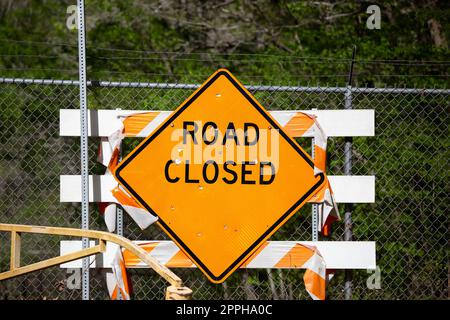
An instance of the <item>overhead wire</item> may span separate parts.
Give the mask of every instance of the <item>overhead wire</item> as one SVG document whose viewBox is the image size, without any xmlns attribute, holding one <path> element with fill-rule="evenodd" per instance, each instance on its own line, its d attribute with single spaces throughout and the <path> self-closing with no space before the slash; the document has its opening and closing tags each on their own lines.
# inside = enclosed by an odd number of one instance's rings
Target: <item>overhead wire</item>
<svg viewBox="0 0 450 320">
<path fill-rule="evenodd" d="M 269 57 L 281 59 L 315 60 L 322 61 L 332 61 L 351 62 L 350 58 L 321 57 L 313 56 L 301 56 L 289 54 L 252 53 L 226 53 L 204 52 L 187 52 L 165 51 L 140 50 L 105 47 L 88 45 L 88 49 L 113 52 L 125 52 L 140 53 L 162 55 L 178 55 L 187 56 L 198 55 L 221 56 L 225 57 L 229 56 L 248 57 Z M 374 64 L 394 64 L 417 65 L 450 65 L 450 61 L 442 60 L 417 60 L 395 59 L 376 59 L 372 60 L 368 59 L 356 59 L 355 63 Z M 78 44 L 64 43 L 55 43 L 40 41 L 17 40 L 13 39 L 0 39 L 0 41 L 6 42 L 28 44 L 35 45 L 58 46 L 67 46 L 76 48 Z M 148 60 L 155 59 L 157 58 L 145 57 L 109 57 L 99 56 L 103 59 L 139 59 Z M 188 59 L 186 58 L 173 58 L 176 59 Z M 231 59 L 223 58 L 225 60 L 229 60 Z M 200 60 L 198 59 L 192 59 L 193 60 Z"/>
</svg>

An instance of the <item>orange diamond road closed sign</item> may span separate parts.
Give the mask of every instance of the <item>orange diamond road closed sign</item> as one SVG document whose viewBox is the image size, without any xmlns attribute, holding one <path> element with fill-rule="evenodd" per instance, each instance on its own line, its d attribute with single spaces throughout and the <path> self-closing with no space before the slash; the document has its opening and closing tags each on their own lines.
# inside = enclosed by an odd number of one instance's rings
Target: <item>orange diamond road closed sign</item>
<svg viewBox="0 0 450 320">
<path fill-rule="evenodd" d="M 221 283 L 232 273 L 305 203 L 324 182 L 323 173 L 314 177 L 314 165 L 309 155 L 282 130 L 280 126 L 229 71 L 222 69 L 215 73 L 120 163 L 114 173 L 117 180 L 137 201 L 151 213 L 159 217 L 158 222 L 163 229 L 204 273 L 212 282 Z"/>
</svg>

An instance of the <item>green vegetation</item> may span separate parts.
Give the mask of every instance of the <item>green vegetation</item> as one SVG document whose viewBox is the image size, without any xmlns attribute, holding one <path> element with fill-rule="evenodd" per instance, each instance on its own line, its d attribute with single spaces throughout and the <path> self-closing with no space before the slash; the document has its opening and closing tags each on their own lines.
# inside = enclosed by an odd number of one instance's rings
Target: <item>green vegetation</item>
<svg viewBox="0 0 450 320">
<path fill-rule="evenodd" d="M 347 86 L 353 45 L 357 47 L 353 86 L 447 88 L 450 61 L 448 47 L 450 8 L 448 1 L 384 1 L 378 3 L 381 9 L 381 30 L 366 29 L 367 9 L 372 1 L 175 1 L 87 0 L 88 78 L 92 80 L 199 83 L 221 66 L 228 68 L 245 84 Z M 381 290 L 369 290 L 366 286 L 367 272 L 363 270 L 354 272 L 354 298 L 425 299 L 446 299 L 448 295 L 448 220 L 449 100 L 446 94 L 396 94 L 354 93 L 352 106 L 357 109 L 376 109 L 376 137 L 354 138 L 353 175 L 376 175 L 376 203 L 353 206 L 354 239 L 377 241 L 377 260 L 381 270 Z M 78 90 L 77 86 L 0 84 L 0 222 L 79 226 L 79 205 L 59 204 L 59 174 L 79 174 L 79 139 L 58 137 L 59 108 L 78 108 Z M 0 77 L 77 79 L 77 33 L 66 28 L 67 7 L 76 1 L 5 0 L 0 2 Z M 193 287 L 196 298 L 306 298 L 301 271 L 238 271 L 222 286 L 210 285 L 199 271 L 185 270 L 178 273 Z M 183 89 L 113 88 L 89 87 L 89 107 L 97 109 L 145 109 L 172 110 L 193 92 Z M 78 298 L 77 292 L 57 289 L 66 276 L 59 268 L 53 269 L 0 284 L 0 298 Z M 336 93 L 277 92 L 255 92 L 256 97 L 267 109 L 343 109 L 344 95 Z M 305 208 L 273 237 L 278 240 L 308 240 L 310 236 L 309 206 Z M 136 298 L 161 298 L 164 283 L 148 271 L 132 271 Z M 37 237 L 28 240 L 29 250 L 24 253 L 24 261 L 59 254 L 59 238 L 48 241 Z M 343 174 L 343 138 L 330 138 L 329 143 L 329 174 Z M 126 216 L 126 235 L 134 239 L 160 239 L 165 237 L 155 226 L 141 232 Z M 328 295 L 335 300 L 343 297 L 343 273 L 338 273 L 330 283 Z M 92 282 L 92 297 L 106 298 L 103 273 L 95 273 Z M 90 140 L 90 170 L 100 175 L 105 169 L 96 163 L 95 156 L 98 141 Z M 96 207 L 92 206 L 92 228 L 105 229 Z M 344 223 L 336 223 L 332 239 L 342 239 Z M 138 141 L 129 139 L 125 144 L 124 153 L 129 152 Z M 0 269 L 7 267 L 8 256 L 1 255 Z M 7 243 L 7 238 L 0 234 L 0 244 Z M 309 141 L 300 141 L 308 152 Z"/>
<path fill-rule="evenodd" d="M 445 65 L 431 62 L 448 60 L 449 4 L 445 1 L 404 1 L 392 0 L 379 3 L 381 11 L 381 30 L 369 30 L 365 24 L 370 15 L 365 11 L 372 2 L 360 1 L 208 1 L 131 1 L 87 0 L 86 11 L 89 77 L 93 79 L 116 79 L 123 80 L 200 82 L 220 66 L 229 68 L 247 83 L 297 83 L 346 84 L 352 48 L 357 45 L 355 84 L 372 86 L 399 85 L 414 86 L 443 86 L 447 84 L 448 61 Z M 0 32 L 1 36 L 0 55 L 0 67 L 3 75 L 12 76 L 73 79 L 77 74 L 77 30 L 70 31 L 65 24 L 70 17 L 66 10 L 72 1 L 8 0 L 0 4 Z M 393 63 L 385 60 L 400 60 Z M 403 60 L 418 60 L 411 63 Z"/>
</svg>

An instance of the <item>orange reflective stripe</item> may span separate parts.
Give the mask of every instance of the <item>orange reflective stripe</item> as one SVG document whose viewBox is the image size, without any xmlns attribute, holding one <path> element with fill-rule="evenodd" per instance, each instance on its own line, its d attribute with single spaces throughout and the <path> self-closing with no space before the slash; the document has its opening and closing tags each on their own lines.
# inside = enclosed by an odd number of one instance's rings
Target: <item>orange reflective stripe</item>
<svg viewBox="0 0 450 320">
<path fill-rule="evenodd" d="M 295 116 L 291 119 L 288 122 L 283 128 L 287 134 L 291 136 L 292 137 L 301 137 L 312 127 L 314 123 L 314 119 L 308 115 L 300 112 L 297 112 Z"/>
<path fill-rule="evenodd" d="M 143 129 L 153 121 L 161 113 L 158 111 L 148 111 L 150 112 L 137 113 L 126 116 L 123 120 L 124 130 L 123 132 L 125 136 L 130 137 L 134 137 L 139 135 Z M 294 137 L 301 137 L 312 127 L 315 122 L 314 118 L 310 115 L 301 112 L 297 112 L 286 124 L 283 128 L 288 134 Z"/>
<path fill-rule="evenodd" d="M 190 267 L 194 265 L 192 261 L 180 250 L 166 263 L 166 266 L 170 268 L 171 267 Z"/>
<path fill-rule="evenodd" d="M 329 223 L 325 223 L 325 224 L 322 229 L 322 234 L 325 236 L 330 236 L 331 234 L 331 225 Z"/>
<path fill-rule="evenodd" d="M 291 244 L 285 244 L 290 247 L 287 252 L 283 247 L 278 248 L 271 246 L 275 251 L 275 256 L 278 251 L 278 257 L 274 259 L 273 255 L 268 256 L 264 250 L 269 248 L 269 242 L 264 242 L 255 253 L 240 266 L 240 268 L 246 268 L 254 259 L 259 260 L 259 263 L 266 264 L 268 268 L 306 268 L 303 280 L 307 291 L 314 299 L 325 299 L 326 283 L 325 279 L 326 269 L 325 262 L 316 247 L 302 244 L 296 242 L 291 248 Z M 157 247 L 162 244 L 161 251 L 155 253 L 158 258 L 168 262 L 161 262 L 166 266 L 172 268 L 186 268 L 195 267 L 192 261 L 176 246 L 172 248 L 165 243 L 156 241 L 138 245 L 150 254 Z M 125 267 L 133 267 L 139 265 L 141 260 L 124 248 L 122 255 L 125 266 L 121 262 L 121 272 L 126 278 Z M 127 279 L 123 278 L 123 283 L 126 291 L 128 291 L 128 283 Z M 264 258 L 266 254 L 267 261 L 261 261 L 261 254 Z M 164 258 L 164 250 L 167 254 Z M 177 251 L 174 251 L 175 247 Z"/>
<path fill-rule="evenodd" d="M 111 191 L 113 195 L 118 201 L 121 205 L 136 207 L 140 208 L 141 206 L 132 198 L 125 193 L 121 188 L 117 187 L 116 187 Z"/>
<path fill-rule="evenodd" d="M 295 244 L 292 248 L 270 267 L 279 268 L 300 268 L 315 254 L 315 249 L 299 244 Z M 193 263 L 184 253 L 184 252 L 178 249 L 178 250 L 165 264 L 167 267 L 176 268 L 192 267 Z M 142 261 L 128 250 L 123 250 L 123 257 L 127 267 L 132 267 L 137 265 Z M 259 256 L 264 249 L 269 245 L 269 242 L 265 242 L 260 248 L 241 265 L 241 268 L 246 268 L 252 260 Z M 139 246 L 150 254 L 159 244 L 159 242 L 150 242 L 152 243 L 140 244 Z"/>
<path fill-rule="evenodd" d="M 130 296 L 130 292 L 128 283 L 128 279 L 126 269 L 124 260 L 120 260 L 120 266 L 121 270 L 122 278 L 123 283 L 125 292 L 121 289 L 122 297 L 126 298 Z"/>
<path fill-rule="evenodd" d="M 113 292 L 112 292 L 111 296 L 111 300 L 115 300 L 117 299 L 118 287 L 117 285 L 116 285 Z"/>
<path fill-rule="evenodd" d="M 136 265 L 141 261 L 138 257 L 129 251 L 128 250 L 124 250 L 123 253 L 123 257 L 125 262 L 127 266 L 131 266 Z"/>
<path fill-rule="evenodd" d="M 262 244 L 261 245 L 251 256 L 249 256 L 247 260 L 246 260 L 241 264 L 241 268 L 245 268 L 255 257 L 259 255 L 264 248 L 268 245 L 268 243 L 267 241 Z"/>
<path fill-rule="evenodd" d="M 113 172 L 117 165 L 118 165 L 119 159 L 119 153 L 120 153 L 118 148 L 116 148 L 113 152 L 113 153 L 109 162 L 108 167 L 109 172 Z"/>
<path fill-rule="evenodd" d="M 142 260 L 129 251 L 125 249 L 122 253 L 124 261 L 126 266 L 133 266 L 138 265 L 141 261 Z M 150 252 L 155 248 L 158 243 L 159 242 L 154 242 L 150 243 L 146 243 L 138 245 L 148 253 L 152 253 Z"/>
<path fill-rule="evenodd" d="M 304 274 L 304 279 L 305 287 L 308 292 L 313 295 L 318 299 L 321 300 L 325 300 L 326 296 L 326 283 L 325 279 L 315 272 L 309 269 L 307 269 Z"/>
<path fill-rule="evenodd" d="M 124 134 L 129 137 L 133 137 L 138 135 L 146 126 L 160 114 L 160 112 L 151 111 L 151 112 L 133 114 L 124 118 L 123 122 L 124 126 Z"/>
<path fill-rule="evenodd" d="M 325 172 L 326 166 L 326 150 L 325 150 L 317 145 L 315 145 L 314 148 L 314 162 L 315 166 L 323 172 Z"/>
</svg>

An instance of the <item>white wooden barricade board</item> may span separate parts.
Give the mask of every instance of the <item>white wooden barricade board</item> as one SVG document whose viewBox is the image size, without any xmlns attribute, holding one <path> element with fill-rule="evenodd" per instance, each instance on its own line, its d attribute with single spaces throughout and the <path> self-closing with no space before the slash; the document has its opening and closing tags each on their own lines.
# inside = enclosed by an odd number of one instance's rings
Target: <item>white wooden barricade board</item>
<svg viewBox="0 0 450 320">
<path fill-rule="evenodd" d="M 316 115 L 318 121 L 325 133 L 329 137 L 339 137 L 374 136 L 375 132 L 375 117 L 374 110 L 293 110 L 289 111 L 272 111 L 268 112 L 283 126 L 283 122 L 291 115 L 300 112 Z M 118 116 L 124 116 L 138 112 L 147 112 L 143 110 L 89 110 L 88 117 L 89 127 L 88 131 L 90 137 L 107 137 L 119 127 L 121 122 Z M 80 136 L 80 128 L 79 123 L 80 113 L 78 109 L 60 109 L 60 136 Z M 163 122 L 171 113 L 170 111 L 154 111 L 161 115 L 154 124 L 154 127 Z"/>
<path fill-rule="evenodd" d="M 323 257 L 325 261 L 327 268 L 332 269 L 376 269 L 375 248 L 375 242 L 369 241 L 319 241 L 315 242 L 309 241 L 270 241 L 271 244 L 279 244 L 296 243 L 316 246 Z M 116 244 L 107 242 L 107 251 L 101 255 L 91 257 L 90 264 L 91 268 L 111 268 L 115 253 L 118 248 Z M 156 258 L 160 263 L 165 264 L 174 256 L 178 253 L 179 249 L 173 241 L 158 241 L 164 245 L 164 250 L 153 250 L 150 254 Z M 70 253 L 81 249 L 81 241 L 61 241 L 60 252 L 61 255 Z M 62 264 L 61 268 L 81 268 L 82 263 L 82 259 Z M 273 268 L 273 266 L 269 265 L 262 261 L 256 263 L 246 268 Z M 130 268 L 147 268 L 146 264 L 140 264 Z M 135 241 L 135 243 L 145 243 L 148 241 Z M 95 241 L 91 241 L 91 246 L 95 245 Z"/>
<path fill-rule="evenodd" d="M 375 203 L 375 176 L 328 176 L 337 203 Z M 116 202 L 110 191 L 118 184 L 112 175 L 94 175 L 89 177 L 89 201 L 94 203 L 103 202 Z M 60 175 L 60 202 L 81 202 L 81 175 Z"/>
<path fill-rule="evenodd" d="M 316 115 L 319 123 L 328 137 L 338 137 L 375 136 L 375 119 L 374 110 L 293 110 L 291 111 L 270 111 L 271 115 L 283 126 L 292 114 L 303 112 Z M 365 241 L 346 242 L 340 241 L 333 242 L 329 241 L 310 242 L 301 240 L 297 243 L 315 245 L 324 257 L 328 269 L 376 269 L 376 253 L 375 242 Z M 375 203 L 375 176 L 329 176 L 330 183 L 338 203 Z M 119 117 L 138 112 L 149 112 L 141 110 L 89 110 L 88 116 L 89 130 L 89 137 L 106 137 L 118 129 L 121 124 Z M 113 177 L 104 175 L 89 176 L 89 202 L 115 202 L 109 191 L 117 185 Z M 81 202 L 81 177 L 77 175 L 60 175 L 60 202 Z M 80 114 L 78 109 L 61 109 L 60 114 L 60 136 L 80 136 L 80 128 L 79 124 Z M 93 258 L 91 267 L 111 267 L 112 252 L 116 249 L 113 244 L 108 244 L 106 253 Z M 170 115 L 171 111 L 155 111 L 158 115 L 148 128 L 142 137 L 146 136 Z M 81 248 L 81 241 L 62 241 L 60 249 L 62 255 Z M 81 260 L 60 265 L 64 268 L 81 268 Z M 162 252 L 157 258 L 164 263 L 164 257 L 170 252 Z M 267 268 L 268 266 L 254 264 L 253 268 Z M 165 244 L 165 249 L 176 245 L 171 242 Z"/>
</svg>

